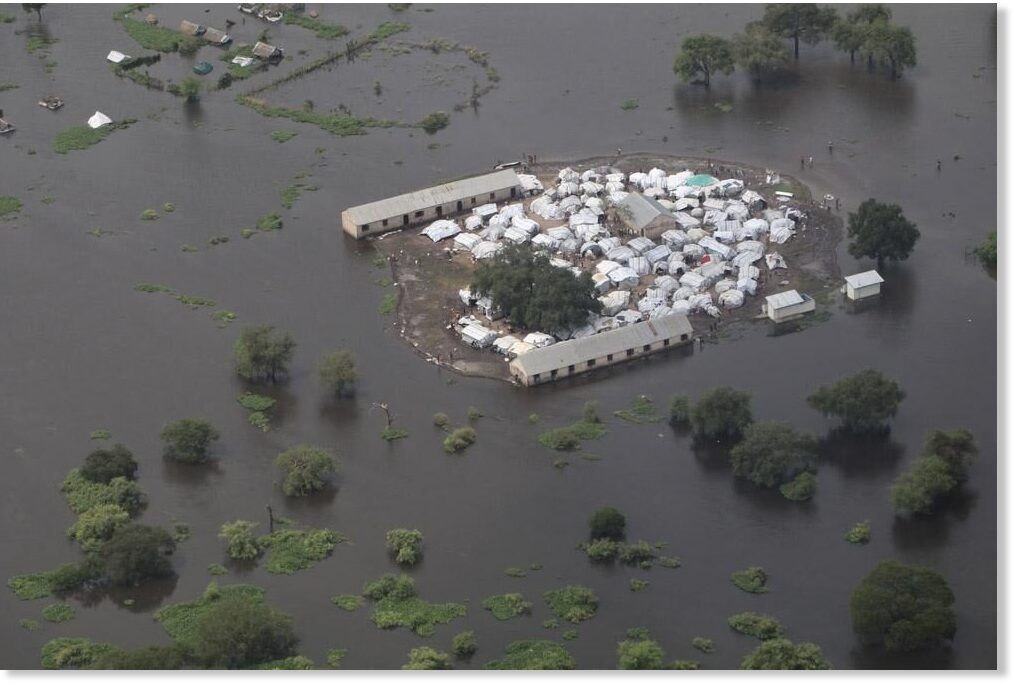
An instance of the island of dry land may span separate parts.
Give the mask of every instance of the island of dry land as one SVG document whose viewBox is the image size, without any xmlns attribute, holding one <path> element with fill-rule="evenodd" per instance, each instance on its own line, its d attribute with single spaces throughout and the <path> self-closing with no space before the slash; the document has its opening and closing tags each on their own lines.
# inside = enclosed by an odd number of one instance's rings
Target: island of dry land
<svg viewBox="0 0 1014 685">
<path fill-rule="evenodd" d="M 842 222 L 834 211 L 833 200 L 815 201 L 806 185 L 787 175 L 732 162 L 655 154 L 636 153 L 566 162 L 542 162 L 519 165 L 517 172 L 534 175 L 557 203 L 561 172 L 598 172 L 598 179 L 604 187 L 606 174 L 623 174 L 623 192 L 643 192 L 630 178 L 632 174 L 647 174 L 658 168 L 670 176 L 688 170 L 698 174 L 709 174 L 720 180 L 739 179 L 744 188 L 727 199 L 735 204 L 749 190 L 764 199 L 749 206 L 749 218 L 772 218 L 775 213 L 793 216 L 793 237 L 777 245 L 766 230 L 756 237 L 764 245 L 764 256 L 776 253 L 784 260 L 784 267 L 770 268 L 765 257 L 755 262 L 756 288 L 753 294 L 744 293 L 743 306 L 731 308 L 722 307 L 714 284 L 696 289 L 700 293 L 711 293 L 714 305 L 709 312 L 698 308 L 686 313 L 698 337 L 714 339 L 731 323 L 755 319 L 758 326 L 770 323 L 761 311 L 765 296 L 793 289 L 815 298 L 817 321 L 840 282 L 835 249 L 842 236 Z M 514 335 L 520 339 L 530 331 L 517 330 L 504 318 L 493 322 L 463 304 L 458 291 L 469 287 L 477 262 L 471 251 L 449 239 L 434 243 L 419 227 L 386 234 L 371 242 L 390 264 L 397 294 L 396 330 L 426 360 L 462 374 L 511 381 L 506 357 L 490 349 L 475 349 L 462 341 L 460 319 L 471 314 L 500 335 Z M 625 243 L 634 237 L 605 189 L 597 195 L 602 201 L 601 227 Z M 548 220 L 532 211 L 532 203 L 545 194 L 540 190 L 522 200 L 526 216 L 538 221 L 540 232 L 569 224 L 568 217 Z M 659 276 L 658 269 L 640 277 L 637 284 L 622 286 L 630 291 L 629 309 L 636 313 L 638 302 Z M 605 256 L 555 253 L 549 255 L 592 273 Z M 702 216 L 706 208 L 701 207 L 702 231 L 712 236 L 717 227 Z M 655 193 L 662 202 L 676 202 L 674 193 Z M 699 267 L 699 258 L 688 256 L 686 272 Z M 579 191 L 575 194 L 586 201 L 590 195 Z M 683 247 L 672 243 L 673 252 L 680 252 Z M 447 217 L 461 224 L 465 217 Z M 661 246 L 665 241 L 656 236 L 653 241 Z M 791 198 L 776 195 L 791 192 Z"/>
</svg>

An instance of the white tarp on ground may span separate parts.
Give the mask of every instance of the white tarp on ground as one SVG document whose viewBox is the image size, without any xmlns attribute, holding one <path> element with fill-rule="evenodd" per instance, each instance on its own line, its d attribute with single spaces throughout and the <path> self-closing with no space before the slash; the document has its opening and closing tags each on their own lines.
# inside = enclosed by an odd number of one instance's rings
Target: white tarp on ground
<svg viewBox="0 0 1014 685">
<path fill-rule="evenodd" d="M 684 299 L 685 300 L 678 300 L 673 302 L 671 306 L 673 314 L 674 313 L 682 314 L 686 315 L 690 313 L 690 306 L 689 301 Z"/>
<path fill-rule="evenodd" d="M 492 344 L 497 337 L 495 332 L 479 324 L 468 324 L 462 331 L 461 335 L 463 342 L 477 348 L 485 348 Z"/>
<path fill-rule="evenodd" d="M 602 316 L 612 316 L 624 309 L 628 306 L 630 299 L 630 292 L 623 290 L 616 290 L 598 298 L 602 305 Z"/>
<path fill-rule="evenodd" d="M 587 208 L 583 208 L 570 216 L 568 222 L 570 226 L 587 225 L 595 225 L 599 224 L 599 215 L 592 210 Z"/>
<path fill-rule="evenodd" d="M 608 276 L 613 283 L 619 288 L 629 288 L 636 287 L 639 282 L 639 277 L 637 273 L 630 268 L 622 266 L 609 272 Z"/>
<path fill-rule="evenodd" d="M 713 306 L 713 301 L 710 293 L 705 292 L 693 295 L 686 301 L 689 303 L 691 311 L 704 311 L 709 307 Z"/>
<path fill-rule="evenodd" d="M 519 174 L 517 175 L 523 189 L 527 193 L 541 191 L 544 189 L 542 184 L 535 175 L 525 174 Z"/>
<path fill-rule="evenodd" d="M 752 266 L 739 267 L 737 270 L 739 279 L 750 279 L 757 280 L 760 276 L 760 270 L 757 266 Z"/>
<path fill-rule="evenodd" d="M 601 216 L 605 211 L 605 205 L 603 200 L 598 197 L 589 197 L 584 200 L 585 210 L 589 211 L 597 216 Z"/>
<path fill-rule="evenodd" d="M 609 194 L 615 193 L 624 191 L 625 187 L 623 183 L 619 182 L 610 181 L 605 184 L 605 191 Z"/>
<path fill-rule="evenodd" d="M 671 254 L 667 261 L 669 274 L 675 275 L 679 269 L 686 269 L 685 256 L 682 252 Z"/>
<path fill-rule="evenodd" d="M 519 340 L 519 339 L 511 335 L 506 335 L 495 340 L 492 345 L 493 350 L 501 354 L 506 355 L 509 351 Z"/>
<path fill-rule="evenodd" d="M 666 196 L 666 191 L 662 188 L 652 186 L 647 188 L 643 192 L 643 196 L 657 199 Z"/>
<path fill-rule="evenodd" d="M 659 275 L 654 282 L 654 286 L 664 293 L 667 297 L 679 287 L 678 282 L 676 279 L 669 275 Z"/>
<path fill-rule="evenodd" d="M 705 249 L 695 243 L 689 243 L 684 245 L 681 251 L 684 256 L 693 260 L 699 259 L 705 255 Z"/>
<path fill-rule="evenodd" d="M 634 251 L 628 245 L 621 245 L 610 250 L 606 253 L 606 257 L 610 260 L 623 264 L 627 264 L 632 257 L 636 256 Z"/>
<path fill-rule="evenodd" d="M 525 219 L 525 214 L 523 206 L 520 202 L 512 205 L 507 205 L 501 208 L 498 215 L 505 226 L 518 225 L 518 221 Z"/>
<path fill-rule="evenodd" d="M 523 341 L 519 341 L 512 346 L 508 351 L 508 356 L 516 357 L 529 351 L 535 349 L 535 346 L 529 343 Z"/>
<path fill-rule="evenodd" d="M 748 267 L 763 257 L 763 254 L 752 250 L 748 250 L 738 254 L 731 260 L 733 265 L 738 269 L 743 269 L 744 267 Z"/>
<path fill-rule="evenodd" d="M 743 224 L 744 230 L 750 237 L 755 238 L 761 234 L 768 232 L 769 228 L 768 222 L 766 220 L 758 218 L 752 218 L 747 220 Z"/>
<path fill-rule="evenodd" d="M 645 257 L 635 256 L 630 259 L 627 264 L 628 267 L 640 276 L 647 275 L 652 271 L 651 264 Z"/>
<path fill-rule="evenodd" d="M 531 211 L 546 220 L 555 220 L 562 219 L 566 216 L 557 203 L 554 203 L 548 195 L 543 195 L 533 200 L 530 206 Z"/>
<path fill-rule="evenodd" d="M 642 255 L 649 250 L 655 247 L 655 243 L 651 239 L 644 237 L 636 237 L 627 242 L 627 246 L 631 249 L 638 255 Z"/>
<path fill-rule="evenodd" d="M 545 234 L 539 233 L 534 236 L 531 241 L 533 246 L 542 249 L 552 252 L 555 252 L 559 246 L 559 241 Z"/>
<path fill-rule="evenodd" d="M 706 280 L 701 274 L 694 272 L 686 272 L 679 279 L 679 283 L 682 285 L 696 290 L 704 287 Z"/>
<path fill-rule="evenodd" d="M 736 219 L 734 220 L 744 221 L 749 218 L 750 215 L 748 207 L 744 204 L 740 202 L 731 202 L 726 208 L 726 213 L 730 219 Z"/>
<path fill-rule="evenodd" d="M 663 244 L 652 248 L 642 255 L 653 265 L 659 262 L 666 261 L 672 253 L 671 248 L 667 245 Z"/>
<path fill-rule="evenodd" d="M 601 237 L 608 237 L 608 230 L 598 224 L 584 224 L 572 227 L 575 236 L 584 242 L 596 240 Z"/>
<path fill-rule="evenodd" d="M 718 300 L 719 304 L 726 309 L 734 309 L 743 306 L 745 299 L 743 292 L 736 289 L 730 289 L 720 294 Z"/>
<path fill-rule="evenodd" d="M 689 286 L 681 286 L 672 293 L 671 300 L 673 302 L 680 300 L 686 300 L 697 292 L 697 289 Z"/>
<path fill-rule="evenodd" d="M 624 191 L 614 191 L 609 194 L 608 199 L 610 204 L 615 205 L 619 205 L 627 196 L 628 198 L 629 193 Z"/>
<path fill-rule="evenodd" d="M 674 204 L 674 209 L 678 211 L 692 210 L 698 207 L 699 203 L 698 199 L 686 197 L 677 200 Z"/>
<path fill-rule="evenodd" d="M 669 229 L 661 234 L 660 237 L 664 244 L 668 245 L 672 248 L 676 249 L 680 248 L 689 241 L 689 240 L 685 232 L 681 230 Z"/>
<path fill-rule="evenodd" d="M 256 60 L 254 58 L 240 55 L 238 55 L 232 58 L 231 63 L 235 64 L 241 67 L 248 67 L 252 65 Z"/>
<path fill-rule="evenodd" d="M 506 230 L 503 236 L 503 239 L 515 244 L 526 244 L 530 239 L 529 233 L 517 227 L 512 226 Z"/>
<path fill-rule="evenodd" d="M 488 203 L 475 207 L 472 211 L 473 215 L 485 219 L 494 215 L 497 214 L 497 207 L 495 203 Z M 509 225 L 509 222 L 503 222 L 504 226 Z"/>
<path fill-rule="evenodd" d="M 702 239 L 708 236 L 708 232 L 702 229 L 698 228 L 691 228 L 686 232 L 688 239 L 692 243 L 698 243 Z"/>
<path fill-rule="evenodd" d="M 605 180 L 609 182 L 614 182 L 623 183 L 626 178 L 625 174 L 621 172 L 613 172 L 605 175 Z"/>
<path fill-rule="evenodd" d="M 736 249 L 738 253 L 750 252 L 754 252 L 760 255 L 763 255 L 765 248 L 763 243 L 755 240 L 746 240 L 736 244 Z"/>
<path fill-rule="evenodd" d="M 719 242 L 709 235 L 699 240 L 698 245 L 706 250 L 709 254 L 717 255 L 726 260 L 730 259 L 737 252 L 731 247 Z"/>
<path fill-rule="evenodd" d="M 789 240 L 794 234 L 794 226 L 792 221 L 788 219 L 778 219 L 770 223 L 770 233 L 769 237 L 770 241 L 779 244 L 783 244 Z"/>
<path fill-rule="evenodd" d="M 556 341 L 552 335 L 540 332 L 534 332 L 527 334 L 522 341 L 537 347 L 535 348 L 542 348 L 554 344 Z"/>
<path fill-rule="evenodd" d="M 596 272 L 608 275 L 612 271 L 621 267 L 622 265 L 616 262 L 607 259 L 599 262 L 595 265 Z"/>
<path fill-rule="evenodd" d="M 579 197 L 573 194 L 564 195 L 559 202 L 559 209 L 567 214 L 571 214 L 580 210 L 582 206 L 582 203 Z"/>
<path fill-rule="evenodd" d="M 491 222 L 491 225 L 479 231 L 479 235 L 485 240 L 494 241 L 500 240 L 504 235 L 507 229 L 498 222 Z"/>
<path fill-rule="evenodd" d="M 737 195 L 743 191 L 745 187 L 743 181 L 736 179 L 719 180 L 718 186 L 723 195 L 730 197 Z"/>
<path fill-rule="evenodd" d="M 620 238 L 613 236 L 601 238 L 596 241 L 605 253 L 619 246 L 623 243 Z"/>
<path fill-rule="evenodd" d="M 757 281 L 753 278 L 740 278 L 737 282 L 736 288 L 743 293 L 751 295 L 756 295 Z"/>
<path fill-rule="evenodd" d="M 615 317 L 618 326 L 624 326 L 630 324 L 638 323 L 644 320 L 644 316 L 639 312 L 628 309 L 626 309 L 619 312 Z"/>
<path fill-rule="evenodd" d="M 131 59 L 131 57 L 121 52 L 115 50 L 111 50 L 108 54 L 106 59 L 110 62 L 118 64 Z"/>
<path fill-rule="evenodd" d="M 559 171 L 558 176 L 559 181 L 574 181 L 579 180 L 579 176 L 576 171 L 569 167 L 565 167 Z"/>
<path fill-rule="evenodd" d="M 668 305 L 663 304 L 652 311 L 649 315 L 649 319 L 656 319 L 673 314 L 673 309 Z"/>
<path fill-rule="evenodd" d="M 479 260 L 492 258 L 494 256 L 502 249 L 502 245 L 496 242 L 488 241 L 481 241 L 472 248 L 472 253 L 475 259 L 479 259 Z"/>
<path fill-rule="evenodd" d="M 567 254 L 577 253 L 581 243 L 575 238 L 568 238 L 561 241 L 559 247 L 560 252 Z"/>
<path fill-rule="evenodd" d="M 551 227 L 544 232 L 551 237 L 558 241 L 568 240 L 574 238 L 574 235 L 571 230 L 564 226 Z"/>
<path fill-rule="evenodd" d="M 96 111 L 87 121 L 88 124 L 93 130 L 105 125 L 111 124 L 113 120 L 102 112 Z"/>
<path fill-rule="evenodd" d="M 748 205 L 752 205 L 759 202 L 763 202 L 763 197 L 758 193 L 752 190 L 746 190 L 741 194 L 740 199 L 741 201 Z"/>
<path fill-rule="evenodd" d="M 464 223 L 465 230 L 470 231 L 474 231 L 482 226 L 482 218 L 478 216 L 473 215 L 465 218 Z"/>
<path fill-rule="evenodd" d="M 512 227 L 517 228 L 527 233 L 530 237 L 539 232 L 539 224 L 533 220 L 522 216 L 521 218 L 514 218 Z"/>
<path fill-rule="evenodd" d="M 483 240 L 478 235 L 465 232 L 457 234 L 454 238 L 453 243 L 456 248 L 464 250 L 470 251 Z"/>
<path fill-rule="evenodd" d="M 734 289 L 736 285 L 736 281 L 727 278 L 719 280 L 714 286 L 715 293 L 721 294 L 731 289 Z"/>
<path fill-rule="evenodd" d="M 783 257 L 778 252 L 773 252 L 765 255 L 765 260 L 769 270 L 782 269 L 787 269 L 787 265 Z"/>
<path fill-rule="evenodd" d="M 455 222 L 450 220 L 441 219 L 434 222 L 421 232 L 421 235 L 425 235 L 430 238 L 434 243 L 454 236 L 462 231 Z"/>
<path fill-rule="evenodd" d="M 555 191 L 555 196 L 562 199 L 571 196 L 575 196 L 579 189 L 578 183 L 569 181 L 565 182 L 561 182 L 557 187 Z"/>
<path fill-rule="evenodd" d="M 725 275 L 726 263 L 721 261 L 711 261 L 700 266 L 697 271 L 705 280 L 708 285 L 715 283 Z"/>
<path fill-rule="evenodd" d="M 597 292 L 602 293 L 608 292 L 613 286 L 612 282 L 606 274 L 596 272 L 591 275 L 592 281 Z"/>
<path fill-rule="evenodd" d="M 597 195 L 603 191 L 604 186 L 598 183 L 591 181 L 582 182 L 579 187 L 582 193 L 589 195 Z"/>
</svg>

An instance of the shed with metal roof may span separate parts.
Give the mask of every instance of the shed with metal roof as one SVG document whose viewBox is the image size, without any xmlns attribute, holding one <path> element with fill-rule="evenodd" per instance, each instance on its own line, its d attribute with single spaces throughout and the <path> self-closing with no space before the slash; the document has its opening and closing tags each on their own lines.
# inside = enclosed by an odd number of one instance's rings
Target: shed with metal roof
<svg viewBox="0 0 1014 685">
<path fill-rule="evenodd" d="M 845 277 L 845 292 L 847 297 L 851 300 L 855 301 L 878 295 L 880 294 L 881 284 L 885 281 L 875 269 Z"/>
</svg>

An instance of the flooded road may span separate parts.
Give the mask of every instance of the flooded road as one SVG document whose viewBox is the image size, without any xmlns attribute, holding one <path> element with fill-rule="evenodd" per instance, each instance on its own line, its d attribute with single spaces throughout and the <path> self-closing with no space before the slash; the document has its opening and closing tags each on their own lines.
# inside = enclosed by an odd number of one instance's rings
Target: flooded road
<svg viewBox="0 0 1014 685">
<path fill-rule="evenodd" d="M 894 21 L 914 29 L 920 64 L 894 83 L 824 46 L 804 46 L 793 77 L 757 87 L 742 74 L 714 79 L 710 92 L 676 83 L 670 67 L 680 37 L 704 31 L 729 35 L 760 14 L 760 7 L 646 6 L 423 6 L 395 15 L 385 5 L 322 7 L 322 17 L 364 34 L 384 20 L 407 21 L 413 29 L 393 40 L 447 39 L 486 50 L 502 81 L 475 109 L 452 113 L 450 127 L 430 137 L 416 129 L 372 129 L 365 136 L 337 138 L 307 124 L 263 118 L 233 98 L 323 54 L 325 43 L 298 26 L 271 26 L 270 37 L 292 57 L 271 71 L 190 104 L 111 75 L 103 58 L 109 50 L 142 52 L 101 7 L 47 6 L 42 21 L 54 42 L 45 58 L 25 50 L 33 17 L 8 4 L 16 23 L 0 25 L 0 82 L 21 86 L 0 94 L 0 106 L 19 131 L 0 140 L 0 193 L 22 199 L 20 216 L 0 224 L 0 448 L 4 466 L 0 571 L 3 577 L 53 568 L 80 555 L 64 532 L 74 519 L 57 488 L 95 445 L 88 434 L 103 428 L 134 451 L 150 502 L 142 523 L 188 522 L 194 535 L 174 555 L 178 579 L 131 594 L 133 607 L 102 598 L 69 622 L 28 633 L 17 625 L 47 604 L 0 592 L 0 666 L 36 669 L 41 645 L 56 635 L 81 636 L 133 647 L 169 640 L 150 614 L 158 605 L 195 598 L 211 579 L 206 565 L 225 562 L 218 527 L 240 517 L 266 523 L 265 505 L 308 526 L 336 528 L 353 539 L 313 569 L 286 578 L 257 569 L 216 579 L 264 586 L 270 604 L 294 615 L 302 653 L 321 665 L 330 647 L 348 648 L 345 668 L 398 668 L 419 643 L 447 650 L 452 634 L 472 628 L 480 644 L 473 666 L 494 659 L 515 638 L 554 638 L 540 594 L 566 583 L 588 584 L 600 596 L 599 613 L 566 645 L 582 668 L 614 668 L 616 643 L 630 627 L 646 626 L 672 659 L 700 659 L 703 668 L 734 668 L 757 643 L 728 629 L 727 616 L 752 609 L 780 618 L 790 639 L 817 642 L 837 668 L 993 668 L 996 664 L 996 339 L 996 284 L 965 253 L 996 227 L 996 22 L 993 5 L 895 6 Z M 532 390 L 451 375 L 421 361 L 376 310 L 384 294 L 371 246 L 346 240 L 337 219 L 342 208 L 488 169 L 493 162 L 535 152 L 541 160 L 586 158 L 618 149 L 711 157 L 782 170 L 843 199 L 842 214 L 868 197 L 898 203 L 923 234 L 910 260 L 884 269 L 884 298 L 861 315 L 836 309 L 829 321 L 796 334 L 771 338 L 765 326 L 750 326 L 690 357 L 636 364 L 576 383 Z M 670 397 L 728 384 L 752 392 L 755 419 L 783 421 L 822 437 L 832 426 L 804 403 L 813 388 L 869 365 L 896 379 L 908 394 L 885 441 L 826 445 L 815 500 L 801 506 L 735 482 L 722 455 L 700 453 L 665 424 L 633 425 L 610 416 L 644 393 L 665 407 Z M 956 596 L 957 636 L 949 648 L 891 659 L 859 647 L 851 631 L 847 601 L 856 582 L 885 557 L 930 566 L 947 577 Z M 357 62 L 345 96 L 342 64 L 285 85 L 276 97 L 295 108 L 307 98 L 379 117 L 414 119 L 437 107 L 448 110 L 471 88 L 472 72 L 452 69 L 444 105 L 425 86 L 426 63 L 404 68 L 378 54 Z M 426 538 L 424 561 L 412 571 L 422 597 L 434 601 L 469 601 L 468 614 L 427 638 L 373 627 L 367 608 L 346 614 L 328 600 L 395 568 L 384 550 L 384 531 L 396 527 L 420 528 Z M 918 456 L 927 430 L 956 427 L 971 429 L 981 449 L 961 504 L 919 523 L 895 521 L 888 498 L 890 482 Z M 267 393 L 279 399 L 270 433 L 251 428 L 235 398 L 247 388 L 232 372 L 232 345 L 243 325 L 271 324 L 292 333 L 298 345 L 290 379 Z M 607 504 L 625 512 L 630 538 L 664 541 L 684 565 L 678 570 L 593 566 L 579 550 L 590 512 Z M 295 503 L 282 497 L 273 465 L 276 454 L 299 441 L 329 446 L 340 456 L 335 496 Z M 158 433 L 166 422 L 185 416 L 207 417 L 222 432 L 215 465 L 191 469 L 162 462 Z M 572 422 L 594 398 L 610 430 L 559 470 L 535 438 L 546 427 Z M 354 351 L 362 378 L 354 399 L 331 400 L 317 383 L 316 364 L 324 353 L 342 345 Z M 97 111 L 139 122 L 84 151 L 55 154 L 52 138 Z M 446 456 L 431 414 L 441 410 L 461 425 L 470 406 L 481 409 L 477 443 L 462 456 Z M 139 281 L 164 284 L 238 314 L 226 327 L 165 295 L 135 292 Z M 166 27 L 185 17 L 219 28 L 242 17 L 233 7 L 153 7 Z M 534 615 L 501 623 L 480 608 L 483 597 L 516 590 L 535 603 Z M 747 596 L 728 582 L 729 573 L 753 564 L 766 568 L 771 593 Z M 387 402 L 410 438 L 388 445 L 374 402 Z M 283 211 L 277 192 L 302 174 L 319 188 Z M 284 229 L 243 239 L 239 233 L 268 211 L 282 214 Z M 191 62 L 204 58 L 223 69 L 213 48 L 193 58 L 167 55 L 159 68 L 182 76 Z M 842 540 L 847 528 L 864 518 L 872 521 L 873 541 L 860 548 Z M 229 30 L 240 41 L 253 41 L 265 25 L 250 18 Z M 694 635 L 715 639 L 716 653 L 701 656 L 689 646 Z M 35 105 L 48 92 L 69 103 L 53 114 Z M 842 274 L 873 267 L 849 256 L 839 248 Z M 166 201 L 177 209 L 150 223 L 137 218 Z M 523 579 L 504 576 L 506 566 L 544 565 Z M 268 137 L 275 129 L 299 132 L 284 145 Z M 627 589 L 632 576 L 652 582 L 643 593 Z M 213 235 L 231 236 L 225 245 L 207 246 Z"/>
</svg>

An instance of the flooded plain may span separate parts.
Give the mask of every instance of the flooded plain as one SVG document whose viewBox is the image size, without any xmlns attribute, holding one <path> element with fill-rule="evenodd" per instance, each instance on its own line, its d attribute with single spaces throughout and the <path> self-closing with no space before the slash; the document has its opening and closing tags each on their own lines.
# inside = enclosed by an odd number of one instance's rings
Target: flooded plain
<svg viewBox="0 0 1014 685">
<path fill-rule="evenodd" d="M 61 480 L 96 444 L 88 435 L 103 428 L 134 451 L 150 503 L 140 521 L 164 525 L 185 520 L 193 531 L 174 556 L 178 578 L 113 597 L 68 600 L 80 610 L 73 621 L 28 632 L 17 625 L 46 605 L 0 592 L 0 666 L 36 669 L 42 644 L 56 635 L 81 636 L 131 647 L 169 641 L 151 611 L 198 595 L 210 580 L 207 564 L 225 562 L 218 527 L 240 517 L 266 523 L 265 505 L 307 526 L 336 528 L 352 539 L 315 567 L 290 577 L 238 570 L 216 580 L 262 585 L 270 604 L 294 615 L 302 653 L 321 665 L 330 647 L 348 648 L 345 669 L 398 668 L 419 643 L 448 649 L 452 634 L 472 628 L 480 644 L 472 666 L 497 658 L 512 639 L 560 637 L 546 628 L 542 592 L 571 582 L 590 586 L 600 597 L 599 611 L 566 646 L 581 668 L 614 668 L 616 643 L 629 627 L 646 626 L 672 659 L 700 659 L 703 668 L 735 668 L 756 642 L 729 630 L 726 617 L 747 609 L 776 615 L 792 640 L 815 641 L 837 668 L 995 668 L 997 661 L 997 284 L 967 254 L 997 223 L 996 15 L 994 5 L 893 6 L 894 20 L 916 32 L 920 64 L 895 83 L 823 45 L 805 46 L 791 76 L 758 87 L 742 74 L 716 78 L 709 91 L 676 83 L 670 64 L 681 36 L 704 31 L 729 35 L 760 14 L 760 6 L 414 6 L 396 15 L 386 5 L 321 7 L 322 17 L 364 34 L 385 20 L 406 21 L 412 28 L 391 42 L 441 38 L 486 50 L 501 79 L 474 109 L 451 110 L 472 88 L 472 66 L 458 55 L 375 55 L 315 73 L 268 93 L 296 108 L 307 99 L 367 115 L 413 121 L 438 108 L 452 113 L 449 127 L 431 136 L 410 128 L 370 129 L 366 135 L 338 138 L 307 124 L 263 118 L 234 97 L 324 54 L 328 44 L 299 26 L 271 26 L 269 36 L 291 56 L 279 66 L 192 104 L 113 76 L 103 58 L 110 49 L 141 54 L 105 7 L 46 6 L 41 24 L 52 39 L 45 56 L 25 50 L 35 19 L 16 5 L 0 6 L 17 21 L 0 25 L 0 81 L 20 87 L 0 93 L 0 107 L 19 130 L 0 140 L 0 193 L 22 199 L 21 214 L 0 224 L 0 449 L 4 464 L 0 576 L 51 569 L 80 555 L 64 532 L 74 519 L 58 491 Z M 843 214 L 868 197 L 899 203 L 923 234 L 910 260 L 884 269 L 884 296 L 875 307 L 855 315 L 837 307 L 828 322 L 776 338 L 762 325 L 745 325 L 689 357 L 651 360 L 571 383 L 531 390 L 452 375 L 419 359 L 377 310 L 386 291 L 371 246 L 346 239 L 337 219 L 342 208 L 478 172 L 528 152 L 546 160 L 581 159 L 620 149 L 731 160 L 792 173 L 820 195 L 841 196 Z M 825 442 L 816 498 L 801 506 L 733 480 L 723 454 L 695 451 L 689 438 L 663 424 L 635 425 L 611 417 L 641 393 L 666 406 L 670 397 L 728 384 L 752 392 L 755 418 L 786 421 L 821 438 L 833 427 L 804 402 L 814 388 L 869 365 L 897 380 L 907 393 L 887 439 Z M 930 566 L 947 577 L 956 596 L 957 634 L 950 647 L 896 658 L 859 648 L 851 630 L 847 601 L 856 582 L 885 557 Z M 469 601 L 468 614 L 427 638 L 373 627 L 366 608 L 346 614 L 329 601 L 394 568 L 384 549 L 384 531 L 397 527 L 419 528 L 426 537 L 424 560 L 412 572 L 422 597 L 434 601 Z M 895 521 L 888 498 L 889 483 L 918 456 L 927 430 L 957 427 L 971 429 L 981 450 L 961 502 L 929 520 Z M 290 378 L 267 393 L 279 400 L 270 433 L 252 428 L 235 398 L 247 388 L 232 372 L 232 345 L 243 325 L 272 324 L 293 334 L 298 346 Z M 683 567 L 643 571 L 592 565 L 579 550 L 589 513 L 607 504 L 624 511 L 631 538 L 664 541 Z M 281 496 L 274 456 L 299 441 L 328 446 L 338 453 L 340 473 L 333 496 L 294 502 Z M 207 417 L 222 433 L 214 465 L 188 469 L 162 461 L 158 434 L 165 422 L 186 416 Z M 575 420 L 586 400 L 597 400 L 610 430 L 561 467 L 536 440 L 539 431 Z M 155 6 L 151 10 L 170 28 L 185 17 L 224 29 L 249 43 L 266 27 L 229 6 Z M 51 149 L 55 134 L 98 111 L 139 122 L 88 149 L 61 156 Z M 330 400 L 316 380 L 318 358 L 339 345 L 354 351 L 362 377 L 354 399 Z M 459 425 L 472 405 L 482 411 L 476 444 L 461 456 L 445 455 L 431 415 L 443 410 Z M 534 615 L 500 623 L 479 605 L 489 595 L 517 591 L 535 603 Z M 226 325 L 167 296 L 134 291 L 139 281 L 164 284 L 238 315 Z M 727 577 L 751 564 L 766 568 L 770 593 L 742 594 Z M 214 47 L 190 59 L 168 54 L 158 68 L 181 79 L 202 58 L 223 70 Z M 372 403 L 387 402 L 410 438 L 389 445 L 379 438 L 385 420 Z M 270 211 L 282 215 L 284 229 L 243 239 L 239 232 Z M 300 176 L 318 187 L 284 210 L 278 192 Z M 872 522 L 872 542 L 855 547 L 842 540 L 846 529 L 865 518 Z M 140 212 L 169 202 L 177 208 L 157 221 L 139 221 Z M 851 258 L 841 245 L 838 264 L 846 275 L 872 266 Z M 715 653 L 699 656 L 689 643 L 695 635 L 715 639 Z M 35 103 L 52 92 L 68 103 L 52 114 Z M 524 578 L 507 577 L 505 567 L 542 564 Z M 281 145 L 268 135 L 277 129 L 299 133 Z M 651 581 L 642 593 L 627 589 L 631 576 Z M 229 235 L 229 243 L 207 246 L 214 235 Z"/>
</svg>

